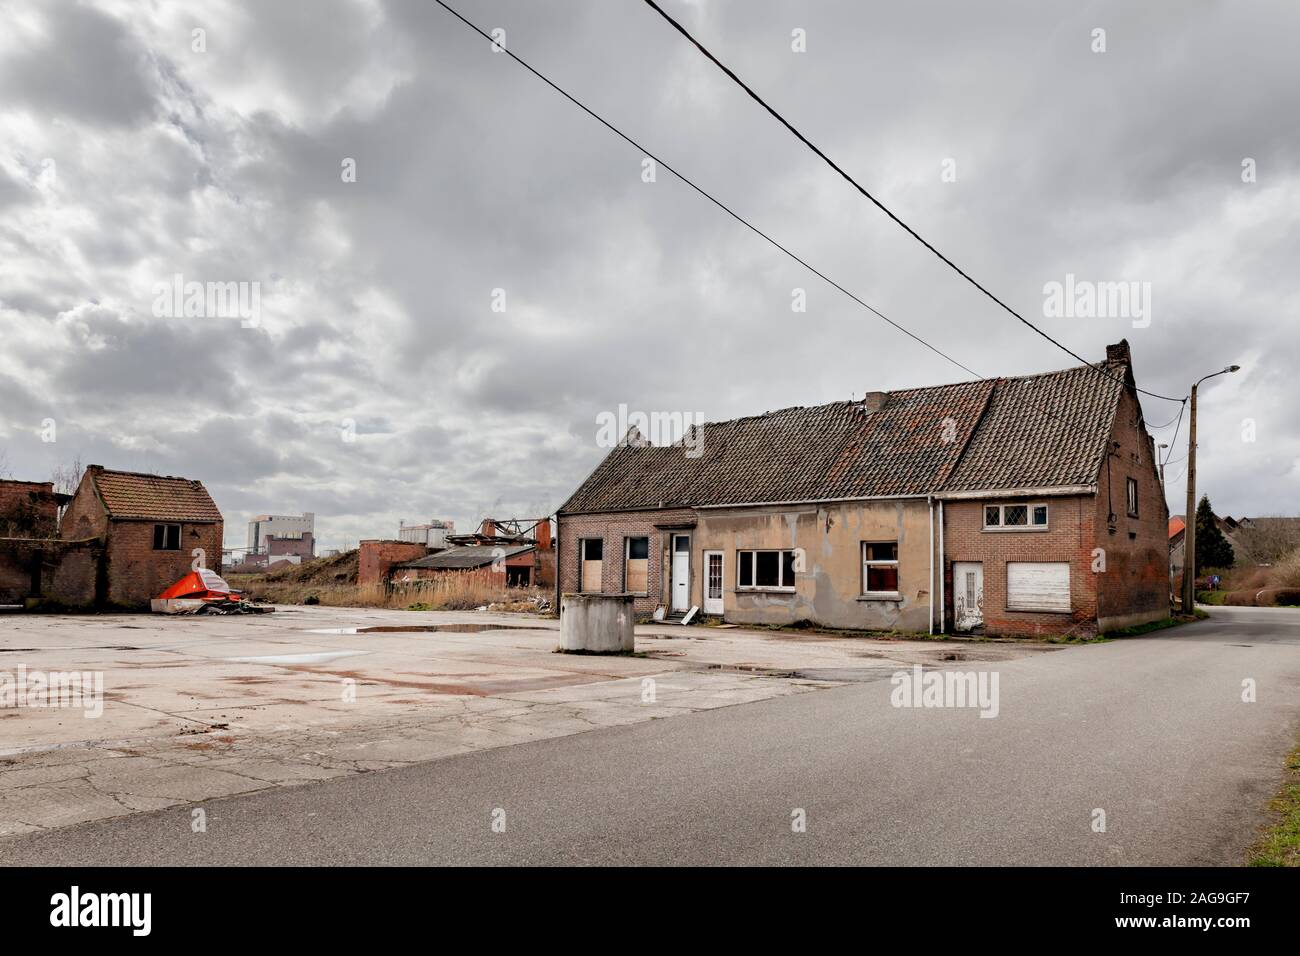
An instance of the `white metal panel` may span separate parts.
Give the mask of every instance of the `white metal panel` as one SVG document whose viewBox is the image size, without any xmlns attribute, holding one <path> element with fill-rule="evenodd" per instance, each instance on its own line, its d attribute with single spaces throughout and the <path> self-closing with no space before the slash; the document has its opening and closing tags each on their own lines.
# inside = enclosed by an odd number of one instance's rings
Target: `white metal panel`
<svg viewBox="0 0 1300 956">
<path fill-rule="evenodd" d="M 1009 610 L 1067 612 L 1071 611 L 1069 566 L 1068 562 L 1010 562 L 1007 566 L 1007 606 Z"/>
</svg>

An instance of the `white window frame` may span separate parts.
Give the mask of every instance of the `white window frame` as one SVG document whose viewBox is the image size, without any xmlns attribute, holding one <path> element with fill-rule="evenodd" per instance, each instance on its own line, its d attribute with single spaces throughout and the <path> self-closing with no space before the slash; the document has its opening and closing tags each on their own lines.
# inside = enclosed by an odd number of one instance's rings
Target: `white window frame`
<svg viewBox="0 0 1300 956">
<path fill-rule="evenodd" d="M 1051 514 L 1049 502 L 1043 501 L 1033 502 L 986 502 L 981 505 L 981 518 L 982 530 L 988 532 L 1006 532 L 1045 531 L 1051 528 Z M 1026 525 L 1005 525 L 1005 518 L 1007 507 L 1026 507 Z M 991 508 L 998 508 L 999 523 L 994 526 L 987 523 L 987 510 Z M 1046 508 L 1046 522 L 1042 524 L 1033 523 L 1035 508 Z"/>
<path fill-rule="evenodd" d="M 862 541 L 860 545 L 861 570 L 861 594 L 863 598 L 883 600 L 901 600 L 901 592 L 897 590 L 893 591 L 872 591 L 867 589 L 868 575 L 868 568 L 873 567 L 894 567 L 897 576 L 899 565 L 897 541 Z M 868 560 L 866 556 L 868 546 L 893 543 L 895 557 L 891 560 Z"/>
<path fill-rule="evenodd" d="M 787 585 L 784 580 L 785 554 L 795 555 L 795 549 L 781 549 L 759 548 L 757 549 L 737 549 L 736 555 L 737 591 L 794 593 L 797 589 L 794 583 Z M 742 565 L 741 554 L 751 554 L 750 565 L 751 581 L 757 581 L 757 555 L 761 553 L 778 553 L 778 585 L 759 585 L 755 583 L 745 584 L 740 579 Z M 798 578 L 798 572 L 794 571 L 796 583 Z"/>
</svg>

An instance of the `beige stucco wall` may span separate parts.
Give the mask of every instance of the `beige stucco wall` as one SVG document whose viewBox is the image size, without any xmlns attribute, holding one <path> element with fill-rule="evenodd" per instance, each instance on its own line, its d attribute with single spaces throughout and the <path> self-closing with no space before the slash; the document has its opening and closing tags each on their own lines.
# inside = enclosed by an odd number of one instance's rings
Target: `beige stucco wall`
<svg viewBox="0 0 1300 956">
<path fill-rule="evenodd" d="M 702 552 L 719 549 L 724 554 L 724 616 L 727 621 L 749 624 L 781 624 L 804 620 L 835 627 L 926 631 L 929 625 L 930 533 L 928 505 L 924 499 L 882 501 L 698 511 L 691 549 L 692 604 L 703 606 Z M 798 574 L 795 593 L 737 591 L 737 550 L 748 549 L 804 549 L 806 568 Z M 862 600 L 861 545 L 865 541 L 898 541 L 900 601 Z"/>
</svg>

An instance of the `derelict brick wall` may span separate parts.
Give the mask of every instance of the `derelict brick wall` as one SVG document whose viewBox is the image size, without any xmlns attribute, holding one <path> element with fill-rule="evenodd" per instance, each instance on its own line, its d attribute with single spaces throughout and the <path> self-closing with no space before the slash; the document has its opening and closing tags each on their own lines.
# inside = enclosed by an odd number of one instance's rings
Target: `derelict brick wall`
<svg viewBox="0 0 1300 956">
<path fill-rule="evenodd" d="M 21 604 L 31 593 L 32 580 L 31 555 L 24 551 L 13 550 L 5 547 L 4 542 L 0 542 L 0 604 Z"/>
<path fill-rule="evenodd" d="M 1097 576 L 1091 571 L 1094 540 L 1095 503 L 1091 495 L 1044 498 L 1002 498 L 946 502 L 944 507 L 945 587 L 945 613 L 949 631 L 953 626 L 953 592 L 952 563 L 960 561 L 982 562 L 984 581 L 984 617 L 986 633 L 1013 636 L 1044 636 L 1067 633 L 1095 633 L 1097 609 Z M 1006 564 L 1013 561 L 1070 562 L 1071 602 L 1073 610 L 1070 614 L 1010 611 L 1006 607 Z M 1049 530 L 983 531 L 983 506 L 987 503 L 1028 503 L 1032 501 L 1049 504 Z"/>
<path fill-rule="evenodd" d="M 688 523 L 695 520 L 695 513 L 691 508 L 592 515 L 560 516 L 559 521 L 559 584 L 562 593 L 578 592 L 580 588 L 579 559 L 579 540 L 585 538 L 599 538 L 603 539 L 602 593 L 622 593 L 624 589 L 624 539 L 630 537 L 649 537 L 647 593 L 634 598 L 634 613 L 649 614 L 659 605 L 667 603 L 664 576 L 665 556 L 671 532 L 659 529 L 656 525 Z"/>
<path fill-rule="evenodd" d="M 85 475 L 67 508 L 59 527 L 59 537 L 65 539 L 79 540 L 106 535 L 108 528 L 108 518 L 103 506 L 96 495 L 89 475 Z"/>
<path fill-rule="evenodd" d="M 205 566 L 219 574 L 221 570 L 222 524 L 181 523 L 180 551 L 157 551 L 153 549 L 154 521 L 138 521 L 116 520 L 109 527 L 107 554 L 108 564 L 108 602 L 125 607 L 145 607 L 165 589 L 190 572 L 196 547 L 205 551 Z"/>
<path fill-rule="evenodd" d="M 415 560 L 425 556 L 427 552 L 426 546 L 421 543 L 376 539 L 361 541 L 359 545 L 358 570 L 358 585 L 382 584 L 387 578 L 390 570 L 394 564 Z"/>
<path fill-rule="evenodd" d="M 1118 629 L 1165 618 L 1170 614 L 1170 595 L 1168 545 L 1168 511 L 1150 438 L 1139 418 L 1139 408 L 1133 396 L 1126 391 L 1121 401 L 1112 433 L 1112 452 L 1108 470 L 1102 472 L 1102 483 L 1096 502 L 1097 547 L 1104 550 L 1107 568 L 1099 577 L 1098 615 L 1101 631 Z M 1127 478 L 1135 479 L 1138 486 L 1138 517 L 1130 517 L 1127 510 Z"/>
<path fill-rule="evenodd" d="M 0 537 L 31 537 L 38 538 L 53 537 L 56 532 L 58 503 L 54 496 L 52 482 L 36 482 L 0 480 Z"/>
<path fill-rule="evenodd" d="M 97 539 L 86 541 L 66 541 L 59 539 L 47 538 L 0 541 L 0 604 L 20 604 L 29 598 L 38 598 L 71 607 L 91 607 L 96 601 L 98 577 L 103 556 L 103 544 Z"/>
</svg>

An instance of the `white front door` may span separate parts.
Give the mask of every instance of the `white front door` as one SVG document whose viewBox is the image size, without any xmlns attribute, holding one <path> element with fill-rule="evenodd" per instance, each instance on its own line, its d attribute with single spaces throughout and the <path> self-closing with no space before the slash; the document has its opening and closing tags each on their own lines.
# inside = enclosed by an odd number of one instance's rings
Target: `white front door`
<svg viewBox="0 0 1300 956">
<path fill-rule="evenodd" d="M 713 615 L 720 615 L 724 613 L 723 596 L 723 583 L 724 579 L 723 552 L 715 550 L 703 551 L 705 592 L 703 602 L 703 613 Z"/>
<path fill-rule="evenodd" d="M 953 562 L 954 618 L 957 631 L 967 631 L 983 625 L 983 575 L 982 562 Z"/>
<path fill-rule="evenodd" d="M 671 609 L 675 611 L 685 611 L 690 609 L 690 549 L 691 539 L 689 535 L 672 535 Z"/>
</svg>

